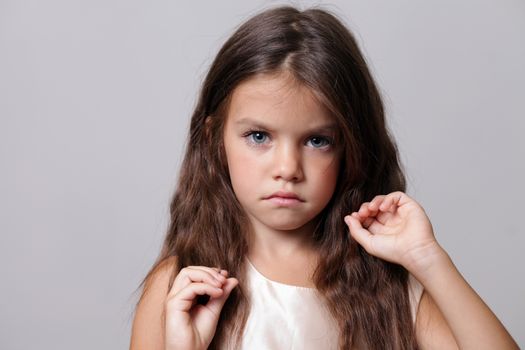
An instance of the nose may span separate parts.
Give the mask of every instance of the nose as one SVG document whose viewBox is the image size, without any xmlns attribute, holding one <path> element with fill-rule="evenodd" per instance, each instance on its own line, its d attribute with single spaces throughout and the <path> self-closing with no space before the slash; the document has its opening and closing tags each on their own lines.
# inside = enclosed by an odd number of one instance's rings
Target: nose
<svg viewBox="0 0 525 350">
<path fill-rule="evenodd" d="M 303 174 L 301 154 L 293 145 L 289 144 L 284 144 L 281 146 L 276 148 L 274 158 L 274 163 L 273 178 L 277 180 L 281 179 L 286 181 L 297 182 L 303 180 Z"/>
</svg>

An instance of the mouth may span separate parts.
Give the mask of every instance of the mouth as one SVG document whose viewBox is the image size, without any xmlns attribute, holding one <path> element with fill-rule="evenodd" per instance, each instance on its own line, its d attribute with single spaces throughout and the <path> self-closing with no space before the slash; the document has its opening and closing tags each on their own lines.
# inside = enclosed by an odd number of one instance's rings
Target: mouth
<svg viewBox="0 0 525 350">
<path fill-rule="evenodd" d="M 302 202 L 304 202 L 304 200 L 296 194 L 292 192 L 278 191 L 269 196 L 265 198 L 264 199 L 268 200 L 276 204 L 281 205 L 291 205 L 298 204 Z"/>
</svg>

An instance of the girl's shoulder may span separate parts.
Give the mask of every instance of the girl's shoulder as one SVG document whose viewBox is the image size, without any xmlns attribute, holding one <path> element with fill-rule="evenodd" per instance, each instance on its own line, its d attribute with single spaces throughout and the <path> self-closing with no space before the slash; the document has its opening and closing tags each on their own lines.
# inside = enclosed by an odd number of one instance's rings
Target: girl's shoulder
<svg viewBox="0 0 525 350">
<path fill-rule="evenodd" d="M 150 288 L 158 290 L 158 286 L 168 286 L 170 278 L 173 274 L 173 273 L 179 269 L 178 264 L 178 260 L 177 256 L 170 256 L 160 261 L 147 275 L 145 280 L 143 294 L 145 294 Z"/>
<path fill-rule="evenodd" d="M 164 318 L 164 305 L 170 286 L 170 281 L 171 277 L 178 267 L 176 257 L 172 256 L 161 261 L 146 277 L 142 293 L 137 305 L 133 322 L 131 338 L 130 349 L 160 349 L 164 348 L 164 343 L 163 332 L 164 326 L 163 322 Z"/>
</svg>

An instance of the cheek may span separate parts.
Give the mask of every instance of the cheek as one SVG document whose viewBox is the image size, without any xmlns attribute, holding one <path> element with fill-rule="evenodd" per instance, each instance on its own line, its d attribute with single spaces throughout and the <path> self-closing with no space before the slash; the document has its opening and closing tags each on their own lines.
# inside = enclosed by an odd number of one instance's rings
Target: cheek
<svg viewBox="0 0 525 350">
<path fill-rule="evenodd" d="M 235 191 L 241 191 L 244 189 L 253 189 L 260 176 L 260 160 L 251 153 L 245 150 L 239 145 L 233 145 L 227 153 L 227 158 L 230 176 Z"/>
<path fill-rule="evenodd" d="M 322 159 L 310 165 L 311 173 L 312 178 L 315 178 L 315 191 L 318 198 L 326 200 L 332 197 L 332 195 L 335 188 L 339 171 L 339 163 L 332 158 L 330 159 Z"/>
</svg>

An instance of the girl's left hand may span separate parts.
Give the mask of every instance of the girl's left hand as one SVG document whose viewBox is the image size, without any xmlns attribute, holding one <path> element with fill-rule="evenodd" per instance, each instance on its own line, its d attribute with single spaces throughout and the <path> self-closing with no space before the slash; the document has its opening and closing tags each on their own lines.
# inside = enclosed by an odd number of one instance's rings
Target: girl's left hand
<svg viewBox="0 0 525 350">
<path fill-rule="evenodd" d="M 370 254 L 385 260 L 402 265 L 408 270 L 413 273 L 423 272 L 431 263 L 433 256 L 444 252 L 435 239 L 432 226 L 423 208 L 415 201 L 403 192 L 398 191 L 385 195 L 377 195 L 372 201 L 363 203 L 358 211 L 347 215 L 344 219 L 349 228 L 351 236 Z"/>
</svg>

